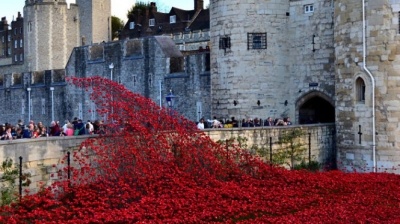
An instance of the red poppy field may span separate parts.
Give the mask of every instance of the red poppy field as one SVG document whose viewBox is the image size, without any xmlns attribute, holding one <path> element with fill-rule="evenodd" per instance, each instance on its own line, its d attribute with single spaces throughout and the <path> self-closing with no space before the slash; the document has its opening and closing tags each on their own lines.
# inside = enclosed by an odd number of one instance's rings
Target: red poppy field
<svg viewBox="0 0 400 224">
<path fill-rule="evenodd" d="M 345 173 L 338 171 L 316 172 L 286 170 L 266 163 L 233 145 L 228 149 L 211 141 L 206 135 L 196 129 L 196 125 L 173 112 L 166 109 L 161 109 L 152 101 L 129 91 L 121 85 L 99 77 L 92 78 L 71 78 L 71 83 L 90 92 L 93 101 L 98 105 L 97 111 L 108 118 L 106 134 L 94 139 L 90 139 L 83 143 L 80 151 L 74 152 L 72 178 L 55 184 L 37 194 L 23 197 L 21 202 L 0 208 L 0 223 L 400 223 L 400 179 L 398 175 L 382 173 Z"/>
</svg>

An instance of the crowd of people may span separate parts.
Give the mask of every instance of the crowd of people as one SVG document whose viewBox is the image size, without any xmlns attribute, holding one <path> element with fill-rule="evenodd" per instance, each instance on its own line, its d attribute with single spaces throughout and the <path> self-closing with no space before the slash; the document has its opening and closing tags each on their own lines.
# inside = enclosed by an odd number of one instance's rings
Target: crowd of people
<svg viewBox="0 0 400 224">
<path fill-rule="evenodd" d="M 245 119 L 240 120 L 242 121 L 238 121 L 233 117 L 225 121 L 223 120 L 218 120 L 215 116 L 213 119 L 209 119 L 205 120 L 204 118 L 201 118 L 197 124 L 197 128 L 201 130 L 208 128 L 227 128 L 248 127 L 253 127 L 274 126 L 281 126 L 292 125 L 292 124 L 289 117 L 272 119 L 271 117 L 266 118 L 268 119 L 263 120 L 258 118 L 250 119 L 251 118 Z"/>
<path fill-rule="evenodd" d="M 36 123 L 31 119 L 28 124 L 24 124 L 23 120 L 18 120 L 18 123 L 15 125 L 9 124 L 11 123 L 0 124 L 0 140 L 10 140 L 17 139 L 34 138 L 54 136 L 75 136 L 80 135 L 101 134 L 105 133 L 104 126 L 102 121 L 97 120 L 93 122 L 89 120 L 87 122 L 83 122 L 82 120 L 75 117 L 72 121 L 68 120 L 65 120 L 64 124 L 60 124 L 59 121 L 52 121 L 48 127 L 41 122 Z"/>
<path fill-rule="evenodd" d="M 96 134 L 105 134 L 105 126 L 102 121 L 97 120 L 93 122 L 89 120 L 85 122 L 75 117 L 72 121 L 66 120 L 62 125 L 57 121 L 52 121 L 48 127 L 41 122 L 36 123 L 31 119 L 27 125 L 22 120 L 18 120 L 18 122 L 15 126 L 9 123 L 0 124 L 0 140 L 7 140 L 44 137 L 57 136 L 72 136 Z M 233 116 L 231 119 L 225 120 L 218 119 L 215 117 L 212 119 L 207 119 L 201 118 L 196 127 L 201 130 L 209 128 L 227 128 L 250 127 L 275 126 L 283 126 L 292 124 L 289 117 L 272 119 L 271 116 L 264 120 L 258 118 L 250 119 L 244 119 L 237 121 Z"/>
</svg>

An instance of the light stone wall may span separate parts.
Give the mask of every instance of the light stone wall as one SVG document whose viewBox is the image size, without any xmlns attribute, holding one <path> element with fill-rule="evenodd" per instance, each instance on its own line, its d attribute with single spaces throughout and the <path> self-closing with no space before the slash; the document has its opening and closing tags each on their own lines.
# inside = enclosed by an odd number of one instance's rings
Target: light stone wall
<svg viewBox="0 0 400 224">
<path fill-rule="evenodd" d="M 0 161 L 3 162 L 7 157 L 13 160 L 15 166 L 19 167 L 20 157 L 22 157 L 22 165 L 23 173 L 28 173 L 31 175 L 30 180 L 32 181 L 29 187 L 24 187 L 23 190 L 27 188 L 29 189 L 30 193 L 37 193 L 40 189 L 41 186 L 49 186 L 55 181 L 59 180 L 59 170 L 62 170 L 68 164 L 60 162 L 66 157 L 68 150 L 71 154 L 71 165 L 73 165 L 72 153 L 80 148 L 80 144 L 90 136 L 69 136 L 67 137 L 55 137 L 32 139 L 26 139 L 7 141 L 0 141 Z"/>
<path fill-rule="evenodd" d="M 325 96 L 330 102 L 334 102 L 334 90 L 335 80 L 334 71 L 333 24 L 333 8 L 332 1 L 323 0 L 315 1 L 261 1 L 257 0 L 241 1 L 213 0 L 211 4 L 211 28 L 210 32 L 212 47 L 211 55 L 212 79 L 213 115 L 224 117 L 234 116 L 238 119 L 259 117 L 264 119 L 269 116 L 274 117 L 290 116 L 296 124 L 298 121 L 298 110 L 304 101 L 300 100 L 317 91 Z M 247 33 L 267 33 L 267 49 L 253 50 L 247 50 Z M 220 37 L 229 36 L 231 40 L 231 49 L 218 49 Z M 304 13 L 304 5 L 313 3 L 315 8 L 314 13 Z M 309 83 L 318 83 L 317 87 L 309 87 Z M 236 107 L 233 103 L 235 99 L 238 103 Z M 256 105 L 257 100 L 261 102 L 260 106 Z M 284 101 L 288 101 L 288 106 L 284 105 Z"/>
<path fill-rule="evenodd" d="M 317 124 L 313 125 L 297 125 L 282 127 L 246 128 L 234 128 L 212 129 L 204 129 L 205 133 L 215 142 L 228 140 L 232 138 L 236 140 L 239 137 L 248 139 L 243 143 L 247 146 L 243 148 L 251 150 L 252 145 L 267 151 L 268 156 L 272 145 L 272 154 L 276 150 L 282 147 L 278 142 L 281 137 L 295 129 L 300 129 L 303 133 L 303 135 L 297 139 L 302 143 L 304 148 L 306 148 L 302 157 L 307 162 L 309 158 L 309 143 L 310 147 L 311 159 L 320 163 L 325 168 L 331 168 L 335 166 L 336 158 L 336 149 L 334 143 L 336 139 L 335 132 L 335 124 Z M 270 145 L 270 140 L 272 140 L 272 144 Z M 266 159 L 269 160 L 269 155 Z"/>
<path fill-rule="evenodd" d="M 339 158 L 344 162 L 343 166 L 349 169 L 372 170 L 373 165 L 373 134 L 372 130 L 373 120 L 372 113 L 375 109 L 376 135 L 376 159 L 378 171 L 384 171 L 388 169 L 397 168 L 400 160 L 398 149 L 400 145 L 400 126 L 399 81 L 400 73 L 398 65 L 400 61 L 399 50 L 400 39 L 399 30 L 399 16 L 400 2 L 387 0 L 366 0 L 366 62 L 363 61 L 363 32 L 362 1 L 341 0 L 335 2 L 335 44 L 336 66 L 336 92 L 337 96 L 336 121 L 338 136 L 338 142 Z M 366 85 L 365 102 L 358 102 L 355 82 L 357 78 L 362 78 Z M 375 81 L 375 99 L 372 99 L 372 82 L 370 77 L 363 69 L 364 65 L 368 68 Z M 373 100 L 375 100 L 375 108 L 371 108 Z"/>
<path fill-rule="evenodd" d="M 110 0 L 98 0 L 94 1 L 90 0 L 79 1 L 75 4 L 68 5 L 65 0 L 58 1 L 41 1 L 27 2 L 24 8 L 24 27 L 25 71 L 38 71 L 56 69 L 64 69 L 66 65 L 72 49 L 77 46 L 101 42 L 110 40 L 111 28 L 111 4 Z"/>
<path fill-rule="evenodd" d="M 317 93 L 322 96 L 334 105 L 335 93 L 334 46 L 333 37 L 334 39 L 333 30 L 334 26 L 333 17 L 333 9 L 334 11 L 333 1 L 326 0 L 318 1 L 303 0 L 290 2 L 288 30 L 288 55 L 290 80 L 288 83 L 290 87 L 289 92 L 290 99 L 288 99 L 290 105 L 296 106 L 290 108 L 292 117 L 295 122 L 299 122 L 299 109 L 305 101 L 302 99 L 306 99 L 311 95 Z M 304 5 L 312 3 L 314 7 L 314 13 L 304 13 Z M 319 86 L 309 87 L 310 83 L 317 83 Z"/>
<path fill-rule="evenodd" d="M 247 1 L 231 0 L 212 0 L 210 10 L 210 33 L 213 49 L 211 53 L 211 75 L 212 101 L 213 105 L 212 114 L 218 117 L 229 117 L 234 116 L 238 119 L 259 117 L 264 118 L 276 110 L 276 117 L 285 112 L 284 101 L 289 99 L 289 86 L 286 81 L 290 79 L 289 74 L 288 48 L 286 44 L 288 39 L 287 32 L 288 19 L 285 14 L 289 8 L 289 1 L 271 1 L 251 0 Z M 247 33 L 267 33 L 267 49 L 247 49 Z M 229 36 L 231 43 L 231 49 L 218 49 L 220 37 Z M 234 105 L 233 100 L 238 101 L 238 105 Z M 257 105 L 257 100 L 260 100 L 260 106 Z"/>
<path fill-rule="evenodd" d="M 207 47 L 211 48 L 210 39 L 210 30 L 198 30 L 196 31 L 185 32 L 175 33 L 170 35 L 171 37 L 174 41 L 177 46 L 178 49 L 184 51 L 189 51 L 198 50 L 201 46 L 204 50 Z"/>
<path fill-rule="evenodd" d="M 111 0 L 77 0 L 76 2 L 79 7 L 79 11 L 80 29 L 81 37 L 85 37 L 86 44 L 99 43 L 105 41 L 107 42 L 111 40 Z"/>
<path fill-rule="evenodd" d="M 65 1 L 61 1 L 59 2 L 37 2 L 33 4 L 27 4 L 24 8 L 24 33 L 25 65 L 26 71 L 38 71 L 54 69 L 63 69 L 65 66 L 69 55 L 74 46 L 78 46 L 77 38 L 73 37 L 72 33 L 76 36 L 76 32 L 79 25 L 73 18 L 78 17 L 78 12 L 77 7 L 72 4 L 70 9 Z"/>
</svg>

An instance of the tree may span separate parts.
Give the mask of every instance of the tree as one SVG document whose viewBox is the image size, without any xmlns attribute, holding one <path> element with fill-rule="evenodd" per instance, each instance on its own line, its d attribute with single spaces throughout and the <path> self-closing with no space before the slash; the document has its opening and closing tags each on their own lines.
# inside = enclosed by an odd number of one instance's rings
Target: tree
<svg viewBox="0 0 400 224">
<path fill-rule="evenodd" d="M 112 28 L 112 38 L 113 40 L 118 37 L 118 35 L 119 31 L 123 29 L 124 25 L 124 21 L 119 18 L 115 16 L 112 16 L 111 24 Z"/>
<path fill-rule="evenodd" d="M 136 13 L 137 13 L 138 10 L 140 10 L 142 16 L 146 10 L 150 8 L 150 4 L 149 2 L 145 3 L 147 2 L 138 1 L 129 9 L 127 13 L 127 17 L 128 19 Z M 152 1 L 155 2 L 157 7 L 157 11 L 162 12 L 166 12 L 168 11 L 167 7 L 163 4 L 156 0 L 157 1 Z"/>
</svg>

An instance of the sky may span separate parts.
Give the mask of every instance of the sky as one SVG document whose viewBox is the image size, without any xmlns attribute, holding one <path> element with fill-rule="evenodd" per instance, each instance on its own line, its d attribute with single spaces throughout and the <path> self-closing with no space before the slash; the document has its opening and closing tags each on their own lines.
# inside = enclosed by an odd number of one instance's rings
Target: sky
<svg viewBox="0 0 400 224">
<path fill-rule="evenodd" d="M 23 17 L 23 8 L 26 0 L 0 0 L 0 18 L 6 16 L 8 22 L 11 23 L 12 19 L 17 17 L 18 12 L 22 12 L 21 13 Z M 175 7 L 187 10 L 191 10 L 194 9 L 194 0 L 153 0 L 157 3 L 158 11 L 163 11 L 167 10 L 168 11 L 171 7 Z M 131 6 L 135 4 L 135 0 L 111 0 L 112 4 L 112 15 L 116 16 L 125 21 L 127 20 L 126 16 L 127 12 L 131 7 Z M 209 0 L 204 0 L 204 8 L 209 4 Z M 75 3 L 75 0 L 67 0 L 68 3 Z M 141 2 L 151 2 L 151 0 L 141 0 Z"/>
</svg>

